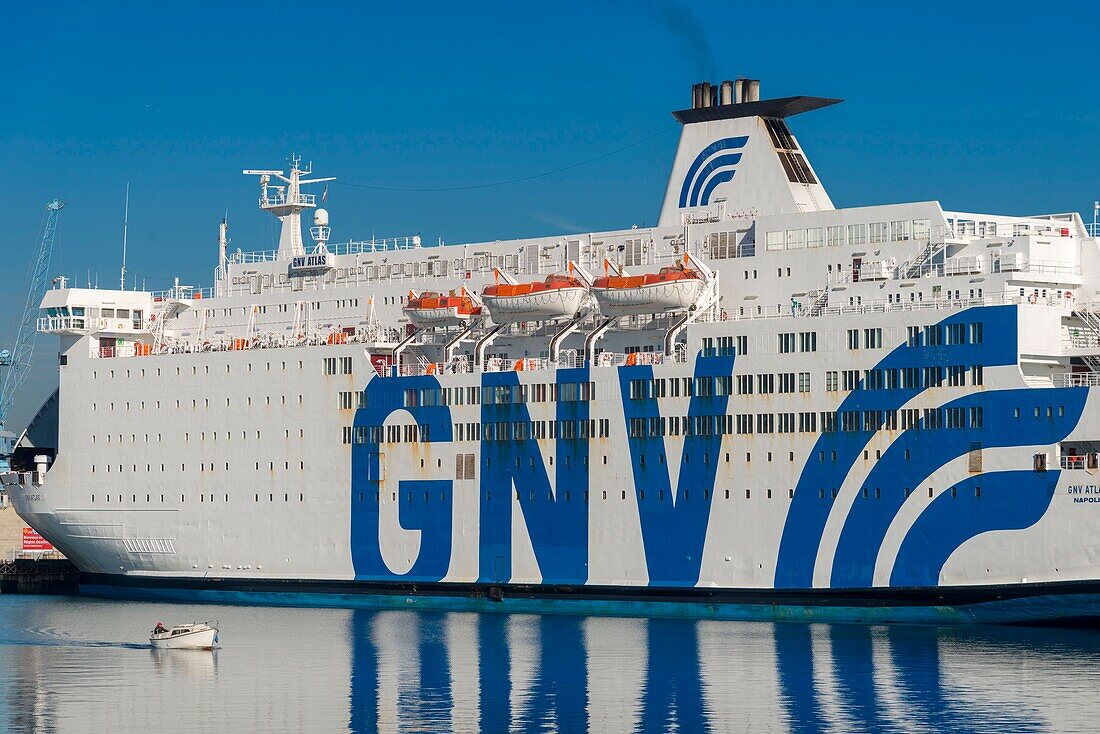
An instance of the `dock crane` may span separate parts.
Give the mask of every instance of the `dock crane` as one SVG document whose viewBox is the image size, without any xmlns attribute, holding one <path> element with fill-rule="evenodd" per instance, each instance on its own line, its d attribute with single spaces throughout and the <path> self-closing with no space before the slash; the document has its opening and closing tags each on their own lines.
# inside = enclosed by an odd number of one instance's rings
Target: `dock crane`
<svg viewBox="0 0 1100 734">
<path fill-rule="evenodd" d="M 7 420 L 16 398 L 30 371 L 37 332 L 36 319 L 40 305 L 48 285 L 48 271 L 50 266 L 60 213 L 66 202 L 55 199 L 46 204 L 44 224 L 41 237 L 31 267 L 23 313 L 15 333 L 14 344 L 10 351 L 0 352 L 0 364 L 7 367 L 0 388 L 0 473 L 10 472 L 10 461 L 14 448 L 14 435 L 6 430 Z"/>
</svg>

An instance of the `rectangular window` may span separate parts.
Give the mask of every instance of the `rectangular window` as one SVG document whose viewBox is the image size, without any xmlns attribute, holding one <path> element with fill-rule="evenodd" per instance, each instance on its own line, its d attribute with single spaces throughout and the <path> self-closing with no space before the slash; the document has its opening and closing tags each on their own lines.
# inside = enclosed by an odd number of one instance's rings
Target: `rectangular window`
<svg viewBox="0 0 1100 734">
<path fill-rule="evenodd" d="M 817 352 L 817 332 L 801 332 L 799 335 L 799 352 Z"/>
<path fill-rule="evenodd" d="M 798 391 L 801 393 L 806 393 L 810 392 L 810 372 L 800 372 L 798 375 Z"/>
<path fill-rule="evenodd" d="M 780 250 L 784 249 L 784 231 L 770 231 L 766 233 L 766 250 Z"/>
<path fill-rule="evenodd" d="M 838 391 L 839 387 L 838 378 L 838 371 L 826 371 L 826 391 L 831 392 Z"/>
<path fill-rule="evenodd" d="M 787 394 L 795 392 L 795 373 L 779 373 L 779 393 Z"/>
<path fill-rule="evenodd" d="M 844 390 L 851 391 L 859 389 L 860 377 L 860 372 L 857 370 L 844 370 L 843 372 Z"/>
<path fill-rule="evenodd" d="M 890 224 L 890 239 L 893 241 L 905 241 L 909 240 L 909 220 L 901 220 L 899 221 L 892 221 Z"/>
<path fill-rule="evenodd" d="M 842 225 L 834 225 L 826 228 L 826 244 L 830 247 L 840 246 L 844 244 L 843 239 L 843 234 L 844 230 Z"/>
<path fill-rule="evenodd" d="M 983 427 L 983 407 L 979 406 L 974 406 L 969 408 L 969 428 L 979 428 Z"/>
<path fill-rule="evenodd" d="M 824 242 L 824 233 L 823 228 L 819 227 L 814 228 L 809 228 L 805 230 L 806 236 L 806 246 L 809 248 L 818 248 L 823 246 Z"/>
<path fill-rule="evenodd" d="M 864 329 L 864 346 L 869 349 L 878 348 L 882 347 L 882 328 L 870 328 L 868 329 Z"/>
<path fill-rule="evenodd" d="M 795 333 L 781 333 L 777 335 L 778 351 L 780 353 L 793 353 L 795 350 Z"/>
<path fill-rule="evenodd" d="M 786 231 L 786 245 L 787 249 L 800 249 L 804 247 L 805 243 L 805 234 L 803 229 L 792 229 Z"/>
<path fill-rule="evenodd" d="M 887 222 L 872 222 L 870 225 L 870 238 L 869 240 L 871 244 L 879 244 L 887 242 L 888 232 L 888 226 Z"/>
<path fill-rule="evenodd" d="M 848 329 L 846 333 L 847 340 L 847 348 L 851 350 L 857 350 L 860 348 L 859 331 L 858 329 Z"/>
<path fill-rule="evenodd" d="M 928 408 L 924 410 L 924 427 L 929 430 L 934 430 L 942 427 L 942 411 L 938 408 Z"/>
<path fill-rule="evenodd" d="M 863 245 L 867 244 L 867 224 L 853 224 L 848 226 L 848 245 Z"/>
<path fill-rule="evenodd" d="M 749 354 L 748 343 L 748 337 L 744 335 L 735 336 L 736 342 L 736 348 L 737 356 L 744 356 Z"/>
<path fill-rule="evenodd" d="M 917 219 L 912 221 L 912 238 L 915 240 L 928 240 L 930 237 L 930 219 Z"/>
<path fill-rule="evenodd" d="M 974 322 L 969 325 L 970 329 L 970 343 L 975 344 L 979 344 L 983 342 L 983 322 Z"/>
</svg>

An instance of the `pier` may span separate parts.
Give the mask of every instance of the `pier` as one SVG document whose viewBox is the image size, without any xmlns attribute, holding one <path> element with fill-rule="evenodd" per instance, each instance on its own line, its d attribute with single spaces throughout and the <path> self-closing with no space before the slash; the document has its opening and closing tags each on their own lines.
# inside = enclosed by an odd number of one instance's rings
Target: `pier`
<svg viewBox="0 0 1100 734">
<path fill-rule="evenodd" d="M 63 558 L 37 558 L 25 557 L 0 561 L 0 594 L 34 594 L 61 595 L 76 594 L 78 585 L 79 572 L 70 560 Z"/>
</svg>

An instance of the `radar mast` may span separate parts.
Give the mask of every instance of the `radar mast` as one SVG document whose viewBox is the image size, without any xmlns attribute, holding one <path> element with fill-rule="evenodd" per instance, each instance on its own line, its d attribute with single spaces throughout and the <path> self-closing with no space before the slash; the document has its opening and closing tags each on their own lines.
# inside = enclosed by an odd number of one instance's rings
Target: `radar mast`
<svg viewBox="0 0 1100 734">
<path fill-rule="evenodd" d="M 278 255 L 280 259 L 286 259 L 305 254 L 303 242 L 300 214 L 303 210 L 317 208 L 316 195 L 302 193 L 301 186 L 335 180 L 335 177 L 307 179 L 301 177 L 312 175 L 312 162 L 303 171 L 301 167 L 301 156 L 291 155 L 291 166 L 288 177 L 282 170 L 262 170 L 248 169 L 241 172 L 246 175 L 258 175 L 260 184 L 259 207 L 277 217 L 281 223 L 281 229 Z M 272 177 L 284 182 L 285 185 L 271 185 Z"/>
</svg>

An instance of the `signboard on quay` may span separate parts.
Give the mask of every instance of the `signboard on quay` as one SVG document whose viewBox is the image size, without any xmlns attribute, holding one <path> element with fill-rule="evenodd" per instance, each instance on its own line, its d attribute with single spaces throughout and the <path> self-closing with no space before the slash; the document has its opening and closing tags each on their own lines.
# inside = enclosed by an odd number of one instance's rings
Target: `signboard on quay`
<svg viewBox="0 0 1100 734">
<path fill-rule="evenodd" d="M 26 552 L 31 551 L 41 552 L 54 550 L 53 546 L 35 530 L 28 527 L 22 528 L 22 550 Z"/>
</svg>

